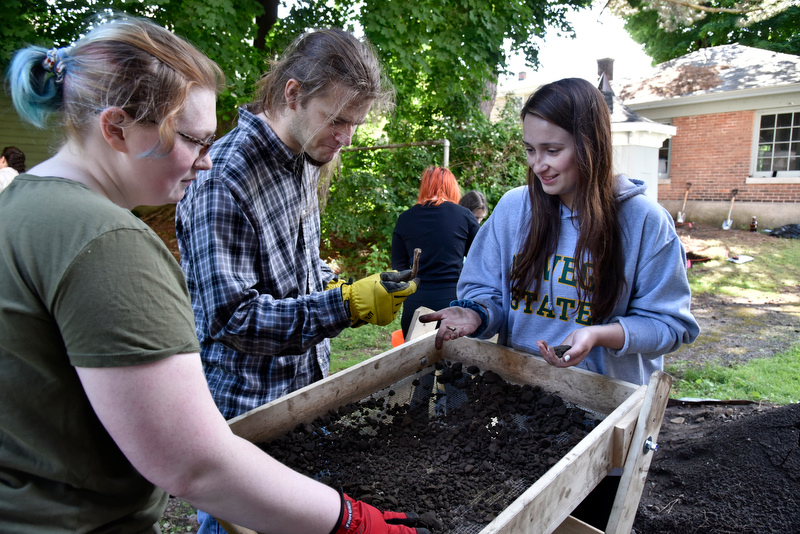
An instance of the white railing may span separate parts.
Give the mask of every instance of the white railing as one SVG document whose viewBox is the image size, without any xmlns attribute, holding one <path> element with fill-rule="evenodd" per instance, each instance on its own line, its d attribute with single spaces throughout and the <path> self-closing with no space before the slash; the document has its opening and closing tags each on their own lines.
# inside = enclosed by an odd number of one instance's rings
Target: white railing
<svg viewBox="0 0 800 534">
<path fill-rule="evenodd" d="M 448 139 L 438 139 L 440 140 L 405 143 L 381 145 L 366 147 L 354 147 L 341 149 L 342 152 L 372 150 L 401 148 L 417 146 L 443 145 L 443 162 L 442 167 L 448 168 L 449 164 L 449 153 L 450 143 Z"/>
</svg>

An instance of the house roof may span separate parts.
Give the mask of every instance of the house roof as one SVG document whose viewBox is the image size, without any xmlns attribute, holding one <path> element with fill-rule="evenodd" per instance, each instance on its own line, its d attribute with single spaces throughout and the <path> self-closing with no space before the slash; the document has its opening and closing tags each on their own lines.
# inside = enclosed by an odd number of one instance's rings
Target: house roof
<svg viewBox="0 0 800 534">
<path fill-rule="evenodd" d="M 734 44 L 702 49 L 655 66 L 646 79 L 619 81 L 618 95 L 627 104 L 664 100 L 684 96 L 719 93 L 800 83 L 800 56 L 780 53 Z"/>
<path fill-rule="evenodd" d="M 600 76 L 598 88 L 600 90 L 609 109 L 611 117 L 611 123 L 632 123 L 645 122 L 652 123 L 653 121 L 642 116 L 635 112 L 625 105 L 622 101 L 614 92 L 610 85 L 605 73 Z"/>
</svg>

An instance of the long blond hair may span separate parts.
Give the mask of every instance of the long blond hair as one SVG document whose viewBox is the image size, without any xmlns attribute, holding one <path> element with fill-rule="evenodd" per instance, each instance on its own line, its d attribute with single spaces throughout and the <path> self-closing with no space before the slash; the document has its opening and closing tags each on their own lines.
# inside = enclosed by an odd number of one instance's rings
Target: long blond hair
<svg viewBox="0 0 800 534">
<path fill-rule="evenodd" d="M 132 123 L 156 123 L 159 128 L 159 143 L 154 152 L 165 155 L 173 148 L 175 134 L 175 118 L 181 114 L 190 90 L 197 86 L 219 92 L 224 82 L 224 75 L 219 67 L 191 44 L 148 19 L 123 16 L 98 25 L 70 47 L 50 50 L 36 46 L 30 46 L 16 52 L 8 71 L 13 104 L 22 118 L 39 127 L 44 127 L 49 117 L 58 113 L 67 139 L 84 136 L 98 113 L 109 107 L 120 107 L 132 118 Z"/>
</svg>

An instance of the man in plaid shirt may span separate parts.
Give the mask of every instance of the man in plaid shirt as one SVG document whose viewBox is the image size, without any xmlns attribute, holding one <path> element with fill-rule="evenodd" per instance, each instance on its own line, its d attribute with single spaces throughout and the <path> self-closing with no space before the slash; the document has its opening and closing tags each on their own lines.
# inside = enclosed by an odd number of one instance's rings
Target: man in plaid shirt
<svg viewBox="0 0 800 534">
<path fill-rule="evenodd" d="M 393 92 L 386 85 L 372 48 L 342 30 L 321 30 L 300 36 L 260 81 L 255 101 L 239 111 L 239 125 L 210 148 L 214 168 L 200 173 L 176 209 L 176 227 L 182 265 L 191 294 L 204 369 L 213 397 L 224 416 L 229 419 L 327 376 L 329 369 L 330 339 L 348 327 L 368 323 L 384 325 L 392 321 L 406 296 L 416 291 L 417 280 L 409 280 L 408 272 L 381 273 L 347 285 L 319 258 L 320 228 L 317 188 L 321 166 L 332 161 L 372 110 L 391 108 Z"/>
<path fill-rule="evenodd" d="M 321 30 L 300 36 L 259 82 L 255 101 L 239 111 L 239 125 L 212 146 L 208 141 L 189 139 L 209 150 L 214 167 L 200 173 L 176 208 L 176 229 L 183 267 L 192 301 L 204 370 L 212 395 L 227 420 L 328 376 L 330 357 L 330 339 L 346 328 L 367 323 L 382 325 L 392 322 L 405 298 L 416 290 L 418 279 L 411 280 L 410 271 L 379 273 L 353 283 L 343 283 L 319 257 L 320 227 L 317 187 L 321 167 L 333 161 L 371 110 L 391 108 L 393 92 L 386 86 L 372 48 L 342 30 Z M 212 516 L 198 510 L 200 534 L 224 532 Z"/>
</svg>

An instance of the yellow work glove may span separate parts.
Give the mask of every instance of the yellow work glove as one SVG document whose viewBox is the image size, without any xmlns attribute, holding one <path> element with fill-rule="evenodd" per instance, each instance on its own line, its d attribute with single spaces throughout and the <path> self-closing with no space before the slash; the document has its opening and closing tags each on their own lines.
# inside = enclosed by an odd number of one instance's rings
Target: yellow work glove
<svg viewBox="0 0 800 534">
<path fill-rule="evenodd" d="M 367 323 L 384 327 L 393 321 L 406 297 L 414 293 L 419 285 L 419 278 L 411 279 L 411 269 L 402 272 L 392 271 L 372 275 L 352 283 L 346 283 L 341 286 L 343 300 L 348 309 L 352 327 L 357 327 Z"/>
<path fill-rule="evenodd" d="M 345 280 L 341 279 L 337 276 L 336 276 L 330 281 L 329 281 L 325 288 L 325 290 L 329 290 L 337 288 L 341 286 L 346 283 L 347 283 Z"/>
</svg>

